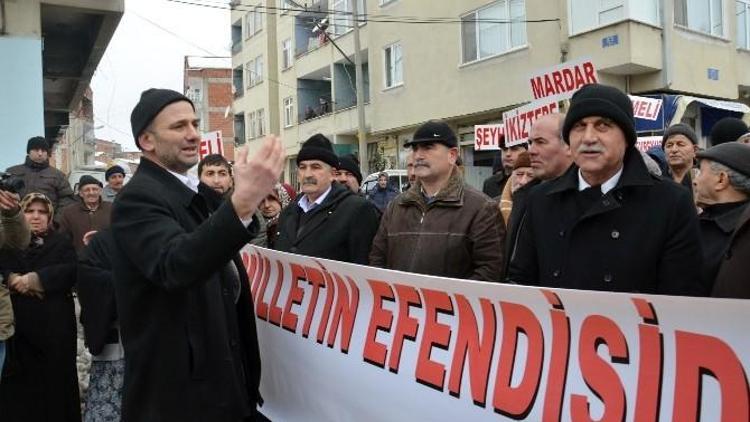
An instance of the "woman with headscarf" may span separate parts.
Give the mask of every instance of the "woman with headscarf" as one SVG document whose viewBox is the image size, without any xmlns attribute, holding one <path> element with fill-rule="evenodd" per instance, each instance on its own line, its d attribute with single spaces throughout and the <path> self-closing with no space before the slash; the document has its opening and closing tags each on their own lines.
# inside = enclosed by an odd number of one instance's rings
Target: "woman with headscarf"
<svg viewBox="0 0 750 422">
<path fill-rule="evenodd" d="M 279 233 L 277 231 L 278 221 L 282 210 L 294 200 L 294 191 L 288 186 L 277 183 L 276 187 L 269 194 L 261 203 L 259 208 L 266 222 L 267 244 L 267 248 L 274 248 L 275 241 Z"/>
<path fill-rule="evenodd" d="M 24 197 L 20 205 L 31 232 L 31 242 L 26 250 L 5 250 L 0 252 L 0 267 L 12 293 L 11 299 L 15 316 L 15 333 L 8 346 L 8 356 L 0 386 L 0 418 L 3 422 L 70 421 L 80 421 L 80 407 L 76 365 L 76 326 L 73 300 L 71 290 L 76 280 L 76 255 L 70 238 L 66 235 L 55 231 L 52 225 L 54 210 L 50 200 L 44 194 L 32 193 Z"/>
</svg>

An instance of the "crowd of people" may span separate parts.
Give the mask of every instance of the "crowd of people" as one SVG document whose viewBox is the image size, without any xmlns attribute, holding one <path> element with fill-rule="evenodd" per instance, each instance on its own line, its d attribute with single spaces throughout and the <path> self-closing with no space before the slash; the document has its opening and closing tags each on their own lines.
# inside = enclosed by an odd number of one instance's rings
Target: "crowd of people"
<svg viewBox="0 0 750 422">
<path fill-rule="evenodd" d="M 133 136 L 143 155 L 138 171 L 126 185 L 124 169 L 115 165 L 106 171 L 107 186 L 92 176 L 81 176 L 74 194 L 63 174 L 48 165 L 50 147 L 42 137 L 29 139 L 26 162 L 7 171 L 25 182 L 19 192 L 0 190 L 0 369 L 0 421 L 266 420 L 259 412 L 260 356 L 247 274 L 238 253 L 247 244 L 321 258 L 443 277 L 572 289 L 750 299 L 749 267 L 750 213 L 750 130 L 739 118 L 718 121 L 709 137 L 709 148 L 699 151 L 697 136 L 687 124 L 677 124 L 665 130 L 660 151 L 638 152 L 631 101 L 622 91 L 606 85 L 585 85 L 572 97 L 566 114 L 546 114 L 533 122 L 528 143 L 504 148 L 481 192 L 466 183 L 461 170 L 457 136 L 444 121 L 427 121 L 406 144 L 408 184 L 399 193 L 383 172 L 370 195 L 361 194 L 362 173 L 355 155 L 336 156 L 331 140 L 318 133 L 303 143 L 296 158 L 298 187 L 279 182 L 285 160 L 280 140 L 270 135 L 252 158 L 243 148 L 233 164 L 218 154 L 199 159 L 200 132 L 193 102 L 179 92 L 163 89 L 145 90 L 131 115 Z M 73 293 L 79 301 L 86 346 L 93 356 L 88 391 L 79 395 L 76 367 L 76 321 Z M 197 177 L 188 171 L 197 164 Z"/>
</svg>

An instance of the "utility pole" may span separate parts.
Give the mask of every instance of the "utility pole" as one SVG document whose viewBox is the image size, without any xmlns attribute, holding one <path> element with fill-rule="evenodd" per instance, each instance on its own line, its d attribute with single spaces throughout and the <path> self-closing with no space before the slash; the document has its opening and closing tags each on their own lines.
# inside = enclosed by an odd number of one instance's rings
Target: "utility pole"
<svg viewBox="0 0 750 422">
<path fill-rule="evenodd" d="M 358 127 L 358 139 L 360 167 L 364 175 L 370 174 L 369 164 L 367 157 L 367 144 L 365 136 L 364 81 L 363 82 L 362 61 L 360 43 L 359 23 L 358 0 L 349 0 L 352 4 L 353 27 L 355 66 L 356 90 L 356 100 Z"/>
</svg>

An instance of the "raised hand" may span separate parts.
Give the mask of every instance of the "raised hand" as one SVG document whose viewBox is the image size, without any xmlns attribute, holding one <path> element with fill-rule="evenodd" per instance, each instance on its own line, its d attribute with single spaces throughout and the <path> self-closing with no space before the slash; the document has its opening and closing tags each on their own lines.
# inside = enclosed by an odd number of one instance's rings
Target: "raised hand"
<svg viewBox="0 0 750 422">
<path fill-rule="evenodd" d="M 242 148 L 233 167 L 235 187 L 231 197 L 231 201 L 238 216 L 243 219 L 249 218 L 261 202 L 271 191 L 278 181 L 283 170 L 285 157 L 283 150 L 281 139 L 275 135 L 270 135 L 265 138 L 262 147 L 249 159 L 247 147 Z"/>
</svg>

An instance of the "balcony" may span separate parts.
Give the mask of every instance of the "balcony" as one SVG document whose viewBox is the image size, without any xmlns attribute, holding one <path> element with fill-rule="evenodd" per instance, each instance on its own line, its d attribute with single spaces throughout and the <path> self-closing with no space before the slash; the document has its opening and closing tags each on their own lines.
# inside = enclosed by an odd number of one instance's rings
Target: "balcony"
<svg viewBox="0 0 750 422">
<path fill-rule="evenodd" d="M 242 51 L 242 18 L 241 18 L 231 26 L 232 45 L 231 49 L 232 55 L 235 55 Z"/>
</svg>

